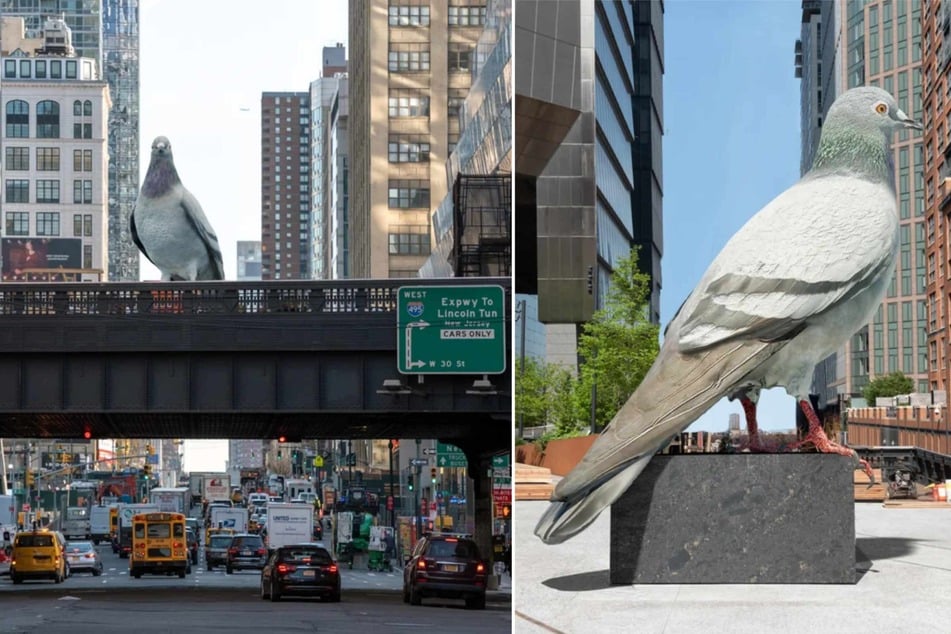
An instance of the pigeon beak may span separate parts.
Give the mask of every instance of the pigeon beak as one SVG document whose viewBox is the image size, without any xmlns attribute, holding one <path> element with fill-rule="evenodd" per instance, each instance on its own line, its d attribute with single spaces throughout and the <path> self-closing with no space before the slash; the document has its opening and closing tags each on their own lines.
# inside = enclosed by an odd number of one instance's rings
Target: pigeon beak
<svg viewBox="0 0 951 634">
<path fill-rule="evenodd" d="M 896 120 L 904 126 L 902 127 L 917 129 L 915 130 L 923 131 L 923 126 L 919 123 L 910 118 L 909 116 L 899 109 L 895 114 L 896 116 Z"/>
</svg>

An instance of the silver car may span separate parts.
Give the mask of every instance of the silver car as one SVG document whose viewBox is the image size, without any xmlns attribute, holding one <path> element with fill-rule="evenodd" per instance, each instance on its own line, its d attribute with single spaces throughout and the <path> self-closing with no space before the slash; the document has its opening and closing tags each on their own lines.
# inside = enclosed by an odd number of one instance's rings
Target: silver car
<svg viewBox="0 0 951 634">
<path fill-rule="evenodd" d="M 95 576 L 101 575 L 103 571 L 103 565 L 99 553 L 92 542 L 82 541 L 71 541 L 66 543 L 64 551 L 70 574 L 81 572 L 90 572 Z"/>
</svg>

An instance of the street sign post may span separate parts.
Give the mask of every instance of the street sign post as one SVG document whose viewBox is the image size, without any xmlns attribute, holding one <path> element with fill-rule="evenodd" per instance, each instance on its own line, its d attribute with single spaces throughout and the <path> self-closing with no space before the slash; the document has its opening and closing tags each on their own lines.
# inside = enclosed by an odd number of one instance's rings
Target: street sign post
<svg viewBox="0 0 951 634">
<path fill-rule="evenodd" d="M 437 452 L 435 448 L 433 448 L 427 447 L 422 450 L 423 455 L 435 455 Z"/>
<path fill-rule="evenodd" d="M 439 467 L 466 467 L 468 463 L 464 452 L 459 447 L 449 444 L 437 442 L 437 450 L 436 465 Z"/>
<path fill-rule="evenodd" d="M 504 289 L 499 286 L 405 286 L 398 289 L 397 331 L 398 341 L 398 371 L 404 374 L 500 374 L 506 370 L 505 303 Z"/>
</svg>

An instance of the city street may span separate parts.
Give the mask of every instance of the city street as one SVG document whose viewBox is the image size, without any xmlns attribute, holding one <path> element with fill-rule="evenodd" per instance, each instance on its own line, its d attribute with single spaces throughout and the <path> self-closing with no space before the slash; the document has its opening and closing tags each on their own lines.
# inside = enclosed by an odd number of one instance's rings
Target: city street
<svg viewBox="0 0 951 634">
<path fill-rule="evenodd" d="M 13 585 L 8 576 L 0 577 L 0 601 L 4 606 L 0 633 L 46 631 L 130 632 L 130 627 L 137 632 L 261 632 L 279 626 L 282 632 L 340 631 L 344 628 L 384 632 L 403 631 L 429 626 L 465 633 L 509 631 L 511 627 L 510 594 L 490 593 L 485 610 L 466 610 L 462 600 L 427 599 L 422 606 L 411 606 L 401 601 L 401 572 L 385 573 L 342 568 L 343 598 L 339 604 L 304 598 L 288 598 L 276 603 L 260 599 L 258 571 L 238 571 L 229 576 L 224 570 L 206 571 L 202 562 L 183 580 L 173 576 L 146 576 L 136 581 L 128 575 L 128 561 L 113 554 L 107 545 L 98 546 L 105 566 L 100 578 L 84 573 L 73 575 L 62 584 L 40 581 Z"/>
</svg>

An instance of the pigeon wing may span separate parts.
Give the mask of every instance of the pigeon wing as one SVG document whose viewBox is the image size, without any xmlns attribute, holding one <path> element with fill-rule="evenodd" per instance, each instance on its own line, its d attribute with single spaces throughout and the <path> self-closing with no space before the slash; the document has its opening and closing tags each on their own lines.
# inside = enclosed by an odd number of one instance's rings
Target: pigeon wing
<svg viewBox="0 0 951 634">
<path fill-rule="evenodd" d="M 182 204 L 186 217 L 205 245 L 214 279 L 224 280 L 223 262 L 218 240 L 216 235 L 196 198 L 188 190 L 182 187 Z"/>
<path fill-rule="evenodd" d="M 152 264 L 155 265 L 155 263 L 151 258 L 141 241 L 138 235 L 135 222 L 135 211 L 138 207 L 137 203 L 130 215 L 130 229 L 133 241 L 139 249 Z"/>
<path fill-rule="evenodd" d="M 844 175 L 833 174 L 804 179 L 780 195 L 756 215 L 725 245 L 677 316 L 680 351 L 690 352 L 731 340 L 779 341 L 796 335 L 811 318 L 845 303 L 891 270 L 897 242 L 897 216 L 894 192 L 884 185 Z"/>
</svg>

